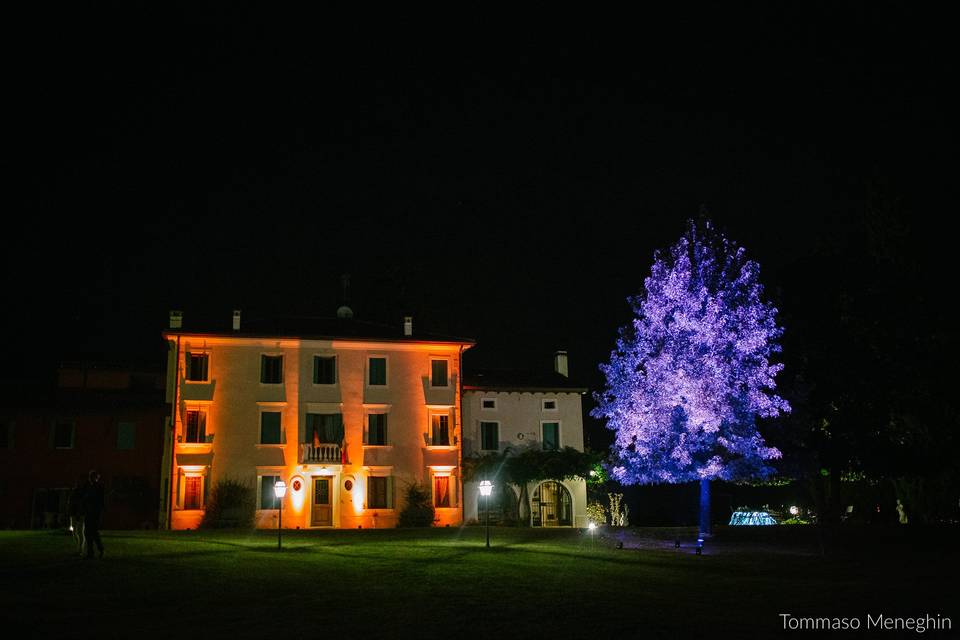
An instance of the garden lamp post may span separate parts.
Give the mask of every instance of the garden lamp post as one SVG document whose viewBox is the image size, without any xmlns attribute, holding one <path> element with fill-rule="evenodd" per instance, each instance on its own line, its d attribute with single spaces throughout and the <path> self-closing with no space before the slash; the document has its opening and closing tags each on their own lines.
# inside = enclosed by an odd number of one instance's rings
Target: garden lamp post
<svg viewBox="0 0 960 640">
<path fill-rule="evenodd" d="M 490 548 L 489 525 L 489 500 L 493 486 L 489 480 L 484 480 L 480 482 L 480 487 L 479 487 L 481 495 L 485 498 L 485 508 L 486 538 L 486 547 Z"/>
<path fill-rule="evenodd" d="M 282 529 L 282 504 L 286 491 L 286 485 L 283 480 L 278 480 L 274 486 L 275 494 L 278 500 L 279 505 L 278 506 L 279 510 L 278 517 L 278 552 L 282 549 L 281 531 Z"/>
</svg>

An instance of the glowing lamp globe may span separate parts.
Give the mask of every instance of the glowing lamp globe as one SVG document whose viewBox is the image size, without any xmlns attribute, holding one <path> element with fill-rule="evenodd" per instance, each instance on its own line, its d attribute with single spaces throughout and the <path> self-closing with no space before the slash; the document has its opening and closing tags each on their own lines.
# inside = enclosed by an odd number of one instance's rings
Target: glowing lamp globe
<svg viewBox="0 0 960 640">
<path fill-rule="evenodd" d="M 286 485 L 283 480 L 278 480 L 274 486 L 275 494 L 278 499 L 282 499 L 285 495 L 287 489 Z"/>
<path fill-rule="evenodd" d="M 596 525 L 594 522 L 590 522 L 588 525 L 589 530 L 593 531 L 594 530 L 596 529 Z"/>
<path fill-rule="evenodd" d="M 790 514 L 794 516 L 798 515 L 799 511 L 798 507 L 796 506 L 791 506 L 789 509 Z"/>
<path fill-rule="evenodd" d="M 488 498 L 491 494 L 493 486 L 491 482 L 487 480 L 484 480 L 480 482 L 479 488 L 481 495 Z"/>
</svg>

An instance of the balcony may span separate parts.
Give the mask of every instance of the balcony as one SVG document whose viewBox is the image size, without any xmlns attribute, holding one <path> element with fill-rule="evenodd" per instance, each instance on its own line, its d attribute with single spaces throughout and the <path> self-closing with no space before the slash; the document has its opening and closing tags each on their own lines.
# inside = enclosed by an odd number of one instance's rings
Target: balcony
<svg viewBox="0 0 960 640">
<path fill-rule="evenodd" d="M 299 446 L 299 464 L 342 464 L 342 455 L 340 445 L 335 443 L 321 443 L 317 444 L 301 443 Z"/>
</svg>

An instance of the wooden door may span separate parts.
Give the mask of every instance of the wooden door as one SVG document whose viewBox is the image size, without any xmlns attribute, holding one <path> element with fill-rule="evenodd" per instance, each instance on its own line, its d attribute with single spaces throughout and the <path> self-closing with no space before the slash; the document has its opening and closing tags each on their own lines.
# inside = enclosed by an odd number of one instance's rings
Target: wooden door
<svg viewBox="0 0 960 640">
<path fill-rule="evenodd" d="M 312 526 L 332 526 L 332 483 L 330 477 L 325 476 L 323 477 L 315 477 L 314 482 L 312 516 Z"/>
<path fill-rule="evenodd" d="M 201 500 L 202 478 L 198 476 L 185 476 L 184 504 L 183 508 L 186 510 L 195 510 L 201 508 Z"/>
</svg>

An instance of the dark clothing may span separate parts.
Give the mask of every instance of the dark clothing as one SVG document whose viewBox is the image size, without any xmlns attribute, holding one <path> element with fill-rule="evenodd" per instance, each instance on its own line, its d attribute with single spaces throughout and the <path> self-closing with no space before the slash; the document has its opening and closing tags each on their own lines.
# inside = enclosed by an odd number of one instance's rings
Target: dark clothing
<svg viewBox="0 0 960 640">
<path fill-rule="evenodd" d="M 102 514 L 104 503 L 104 491 L 102 485 L 97 483 L 87 485 L 83 492 L 81 502 L 81 513 L 85 516 L 95 516 L 98 520 Z"/>
<path fill-rule="evenodd" d="M 100 534 L 100 516 L 94 517 L 85 514 L 84 519 L 83 536 L 86 549 L 86 556 L 91 559 L 94 555 L 94 545 L 96 545 L 97 549 L 101 556 L 103 555 L 103 546 Z"/>
<path fill-rule="evenodd" d="M 82 516 L 82 504 L 85 491 L 87 485 L 79 485 L 73 489 L 69 497 L 67 510 L 70 517 L 75 518 Z"/>
<path fill-rule="evenodd" d="M 94 556 L 94 544 L 102 557 L 103 554 L 103 546 L 100 536 L 100 525 L 104 503 L 104 491 L 102 485 L 97 482 L 86 485 L 83 496 L 81 503 L 84 525 L 83 535 L 87 558 Z"/>
</svg>

